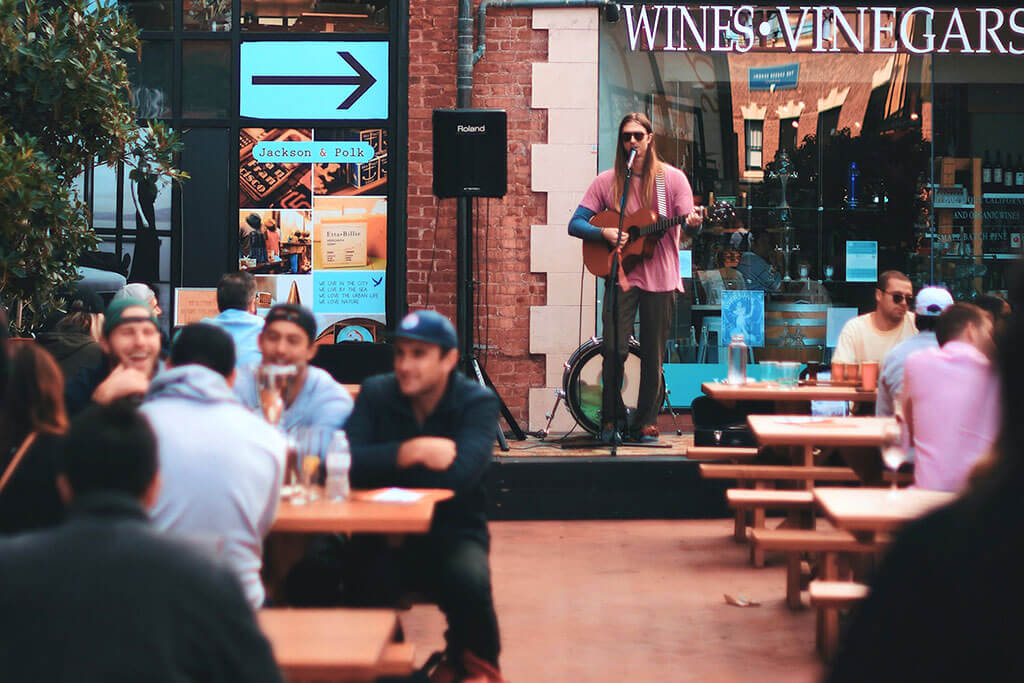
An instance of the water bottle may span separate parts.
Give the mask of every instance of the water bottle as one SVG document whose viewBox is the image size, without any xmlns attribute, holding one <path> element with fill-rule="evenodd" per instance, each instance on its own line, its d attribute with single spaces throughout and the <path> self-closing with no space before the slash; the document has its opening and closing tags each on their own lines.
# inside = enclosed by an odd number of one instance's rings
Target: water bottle
<svg viewBox="0 0 1024 683">
<path fill-rule="evenodd" d="M 744 338 L 742 334 L 734 334 L 728 348 L 728 368 L 727 383 L 737 385 L 746 384 L 746 371 L 748 348 L 744 342 Z"/>
<path fill-rule="evenodd" d="M 349 496 L 350 489 L 349 478 L 349 473 L 351 465 L 351 453 L 346 434 L 343 430 L 336 430 L 333 436 L 326 457 L 326 470 L 325 493 L 327 499 L 331 501 L 345 501 Z"/>
</svg>

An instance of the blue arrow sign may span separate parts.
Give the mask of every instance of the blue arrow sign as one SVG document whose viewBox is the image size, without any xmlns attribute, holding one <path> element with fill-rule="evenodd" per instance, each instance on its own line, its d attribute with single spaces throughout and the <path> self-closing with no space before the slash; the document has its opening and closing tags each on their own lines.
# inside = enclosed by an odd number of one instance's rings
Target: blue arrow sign
<svg viewBox="0 0 1024 683">
<path fill-rule="evenodd" d="M 267 42 L 247 42 L 241 45 L 240 114 L 244 117 L 270 119 L 386 119 L 388 115 L 388 60 L 389 46 L 387 42 L 345 42 L 341 41 Z"/>
</svg>

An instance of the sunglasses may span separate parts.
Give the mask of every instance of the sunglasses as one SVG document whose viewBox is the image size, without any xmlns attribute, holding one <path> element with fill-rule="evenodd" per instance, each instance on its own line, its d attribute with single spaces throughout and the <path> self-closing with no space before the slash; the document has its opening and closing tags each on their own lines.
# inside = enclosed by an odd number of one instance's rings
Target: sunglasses
<svg viewBox="0 0 1024 683">
<path fill-rule="evenodd" d="M 898 305 L 906 301 L 907 305 L 909 306 L 913 305 L 914 299 L 913 295 L 906 295 L 901 293 L 883 292 L 885 294 L 887 294 L 892 297 L 894 303 Z"/>
<path fill-rule="evenodd" d="M 620 138 L 623 143 L 627 143 L 631 141 L 642 141 L 646 137 L 648 133 L 644 132 L 624 132 L 620 134 Z"/>
</svg>

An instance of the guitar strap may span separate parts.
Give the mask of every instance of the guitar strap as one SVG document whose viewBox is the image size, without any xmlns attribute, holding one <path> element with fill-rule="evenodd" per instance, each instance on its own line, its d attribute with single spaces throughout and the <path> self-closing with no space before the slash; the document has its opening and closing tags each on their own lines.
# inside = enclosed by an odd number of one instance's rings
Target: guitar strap
<svg viewBox="0 0 1024 683">
<path fill-rule="evenodd" d="M 667 192 L 664 173 L 660 168 L 655 178 L 656 184 L 657 201 L 658 205 L 657 210 L 659 216 L 663 218 L 668 217 L 668 211 Z"/>
</svg>

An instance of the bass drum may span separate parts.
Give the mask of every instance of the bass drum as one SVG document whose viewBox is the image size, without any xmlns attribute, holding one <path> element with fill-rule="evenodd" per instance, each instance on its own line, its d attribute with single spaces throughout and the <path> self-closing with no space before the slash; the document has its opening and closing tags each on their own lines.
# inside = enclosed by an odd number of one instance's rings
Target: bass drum
<svg viewBox="0 0 1024 683">
<path fill-rule="evenodd" d="M 600 416 L 603 386 L 602 375 L 602 337 L 593 337 L 575 351 L 566 363 L 562 382 L 568 408 L 576 423 L 590 433 L 596 435 L 600 434 Z M 628 353 L 624 367 L 622 393 L 622 399 L 631 418 L 636 410 L 641 372 L 641 358 L 639 342 L 631 336 L 628 342 Z M 659 406 L 665 401 L 665 386 L 663 376 L 659 392 Z"/>
</svg>

